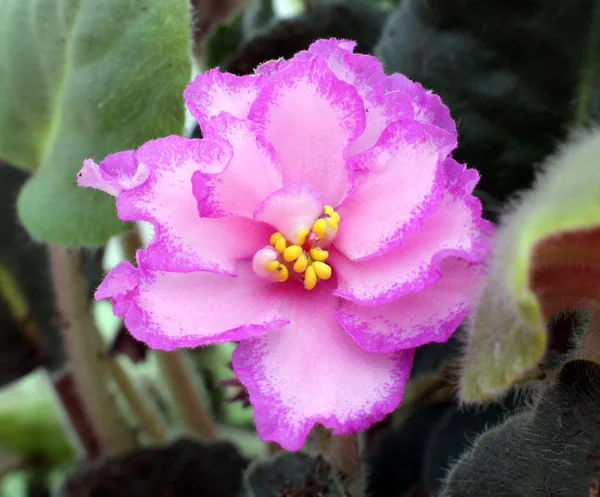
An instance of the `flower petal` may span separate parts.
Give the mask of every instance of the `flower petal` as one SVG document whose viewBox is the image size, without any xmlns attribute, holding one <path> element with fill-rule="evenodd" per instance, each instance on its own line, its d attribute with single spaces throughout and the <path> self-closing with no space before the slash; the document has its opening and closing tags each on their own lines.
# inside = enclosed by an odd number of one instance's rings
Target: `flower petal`
<svg viewBox="0 0 600 497">
<path fill-rule="evenodd" d="M 243 341 L 233 353 L 233 366 L 236 374 L 248 390 L 254 413 L 258 433 L 261 439 L 275 441 L 287 450 L 299 450 L 309 432 L 316 422 L 333 429 L 335 436 L 363 429 L 382 419 L 400 404 L 413 362 L 413 350 L 390 355 L 366 352 L 358 347 L 336 321 L 333 313 L 339 301 L 331 296 L 332 283 L 321 281 L 311 293 L 294 285 L 286 295 L 286 316 L 291 322 L 276 332 Z"/>
<path fill-rule="evenodd" d="M 211 118 L 222 112 L 227 112 L 243 120 L 247 117 L 251 105 L 258 95 L 264 81 L 264 76 L 257 75 L 239 76 L 228 73 L 222 73 L 218 67 L 197 76 L 187 86 L 184 92 L 184 98 L 191 113 L 197 120 L 203 131 L 205 126 Z"/>
<path fill-rule="evenodd" d="M 311 228 L 313 224 L 323 213 L 324 200 L 322 196 L 309 184 L 291 184 L 275 192 L 264 201 L 261 207 L 254 215 L 254 219 L 271 225 L 283 234 L 289 240 L 293 240 L 300 229 L 305 228 Z"/>
<path fill-rule="evenodd" d="M 337 208 L 342 220 L 335 242 L 336 247 L 350 259 L 359 260 L 383 253 L 400 244 L 412 233 L 419 229 L 441 202 L 444 182 L 442 165 L 448 154 L 457 144 L 450 134 L 438 128 L 408 120 L 400 120 L 388 126 L 375 147 L 349 159 L 356 171 L 356 188 L 345 204 Z"/>
<path fill-rule="evenodd" d="M 251 217 L 255 210 L 259 208 L 263 200 L 282 186 L 281 171 L 272 147 L 257 131 L 257 126 L 249 120 L 240 120 L 224 112 L 211 121 L 206 127 L 212 135 L 227 140 L 233 150 L 233 155 L 226 169 L 220 174 L 207 174 L 201 171 L 194 173 L 192 181 L 193 191 L 198 201 L 198 209 L 202 217 L 221 217 L 225 215 L 237 215 Z"/>
<path fill-rule="evenodd" d="M 405 239 L 402 244 L 380 256 L 363 261 L 353 262 L 336 250 L 330 250 L 329 263 L 333 266 L 338 278 L 338 288 L 334 293 L 363 305 L 379 305 L 396 299 L 402 295 L 421 291 L 441 278 L 440 265 L 445 257 L 456 256 L 473 263 L 480 262 L 489 250 L 493 229 L 490 223 L 481 218 L 481 205 L 478 199 L 470 194 L 478 176 L 475 170 L 467 170 L 461 165 L 450 159 L 445 162 L 445 173 L 450 184 L 440 206 L 425 222 L 420 229 Z"/>
<path fill-rule="evenodd" d="M 165 271 L 187 271 L 206 270 L 235 275 L 235 261 L 252 255 L 263 246 L 271 231 L 267 226 L 242 217 L 227 217 L 216 219 L 200 218 L 197 202 L 192 192 L 192 176 L 197 169 L 209 173 L 223 172 L 231 156 L 231 149 L 227 143 L 209 139 L 195 140 L 172 136 L 145 143 L 136 153 L 137 160 L 151 171 L 148 180 L 137 188 L 121 192 L 117 199 L 117 210 L 122 220 L 141 220 L 151 222 L 155 228 L 154 238 L 145 250 L 140 251 L 138 258 L 142 265 Z"/>
<path fill-rule="evenodd" d="M 128 150 L 107 156 L 99 165 L 90 159 L 86 159 L 80 172 L 79 171 L 77 182 L 79 186 L 90 187 L 104 191 L 110 195 L 117 196 L 122 190 L 126 190 L 134 188 L 144 183 L 149 176 L 150 172 L 147 166 L 137 162 L 134 151 Z"/>
<path fill-rule="evenodd" d="M 266 282 L 254 274 L 248 261 L 237 266 L 238 277 L 234 277 L 207 272 L 177 273 L 137 269 L 127 262 L 122 262 L 109 273 L 96 292 L 96 299 L 111 298 L 115 315 L 125 318 L 125 324 L 134 337 L 155 349 L 166 350 L 183 347 L 195 347 L 207 344 L 241 340 L 273 330 L 289 322 L 280 317 L 276 309 L 272 304 L 277 295 L 276 284 Z"/>
<path fill-rule="evenodd" d="M 446 342 L 470 310 L 477 282 L 483 271 L 482 265 L 473 265 L 456 258 L 448 257 L 441 264 L 440 269 L 443 274 L 441 279 L 419 292 L 402 295 L 396 300 L 377 306 L 360 306 L 348 300 L 343 300 L 339 310 L 336 314 L 338 321 L 361 348 L 372 352 L 388 353 L 420 346 L 430 342 Z"/>
<path fill-rule="evenodd" d="M 309 48 L 307 52 L 300 52 L 294 58 L 306 59 L 311 56 L 318 55 L 325 60 L 329 68 L 337 78 L 354 86 L 363 100 L 366 114 L 366 129 L 348 148 L 347 155 L 352 155 L 369 148 L 375 144 L 386 127 L 393 122 L 402 118 L 413 118 L 413 105 L 407 94 L 400 92 L 393 92 L 386 95 L 385 88 L 386 77 L 381 62 L 375 57 L 369 55 L 357 54 L 352 53 L 356 43 L 332 38 L 315 41 Z"/>
<path fill-rule="evenodd" d="M 345 148 L 363 132 L 365 125 L 365 113 L 362 100 L 353 87 L 337 79 L 320 58 L 315 58 L 309 61 L 291 61 L 268 79 L 250 111 L 249 118 L 261 125 L 263 135 L 272 143 L 281 163 L 284 185 L 296 183 L 307 183 L 323 194 L 325 203 L 337 206 L 351 189 L 352 172 L 343 157 Z"/>
<path fill-rule="evenodd" d="M 386 77 L 386 88 L 387 92 L 399 91 L 406 94 L 412 102 L 414 109 L 414 117 L 417 121 L 434 125 L 450 133 L 456 138 L 457 134 L 456 125 L 450 114 L 448 107 L 444 105 L 440 97 L 429 90 L 425 90 L 420 83 L 412 81 L 402 74 L 395 73 Z"/>
</svg>

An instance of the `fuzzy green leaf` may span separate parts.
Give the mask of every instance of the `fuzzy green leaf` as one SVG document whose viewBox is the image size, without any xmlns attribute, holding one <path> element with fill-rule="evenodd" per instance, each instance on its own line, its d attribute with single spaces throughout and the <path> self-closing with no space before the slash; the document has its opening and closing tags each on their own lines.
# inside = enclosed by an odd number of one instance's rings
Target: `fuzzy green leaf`
<svg viewBox="0 0 600 497">
<path fill-rule="evenodd" d="M 600 153 L 600 132 L 595 132 L 566 147 L 548 162 L 544 173 L 539 176 L 533 189 L 524 195 L 511 212 L 504 216 L 498 235 L 491 268 L 472 320 L 461 384 L 461 396 L 466 401 L 479 401 L 500 394 L 522 377 L 543 358 L 547 344 L 547 320 L 560 311 L 597 298 L 597 289 L 600 285 L 598 266 L 600 259 L 600 169 L 597 164 Z"/>
<path fill-rule="evenodd" d="M 0 0 L 0 136 L 0 156 L 11 163 L 37 172 L 20 193 L 18 211 L 21 220 L 34 238 L 41 241 L 71 245 L 98 245 L 127 227 L 115 217 L 113 200 L 105 194 L 75 187 L 76 174 L 86 156 L 100 160 L 110 153 L 139 146 L 149 139 L 183 131 L 184 112 L 181 94 L 190 74 L 189 51 L 189 5 L 183 0 L 32 0 Z"/>
</svg>

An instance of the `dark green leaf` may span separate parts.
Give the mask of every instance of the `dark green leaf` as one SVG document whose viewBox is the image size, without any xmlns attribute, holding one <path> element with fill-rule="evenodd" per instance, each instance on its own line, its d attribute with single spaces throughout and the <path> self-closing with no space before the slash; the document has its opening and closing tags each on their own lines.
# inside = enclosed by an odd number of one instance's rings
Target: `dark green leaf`
<svg viewBox="0 0 600 497">
<path fill-rule="evenodd" d="M 480 188 L 501 201 L 518 189 L 528 186 L 533 178 L 533 166 L 555 150 L 558 141 L 564 138 L 570 125 L 584 123 L 588 118 L 597 119 L 600 114 L 600 98 L 597 57 L 600 3 L 595 0 L 527 0 L 516 2 L 501 0 L 404 0 L 399 8 L 389 19 L 376 52 L 389 72 L 400 72 L 432 89 L 441 96 L 458 122 L 460 139 L 456 158 L 480 170 L 482 174 Z"/>
</svg>

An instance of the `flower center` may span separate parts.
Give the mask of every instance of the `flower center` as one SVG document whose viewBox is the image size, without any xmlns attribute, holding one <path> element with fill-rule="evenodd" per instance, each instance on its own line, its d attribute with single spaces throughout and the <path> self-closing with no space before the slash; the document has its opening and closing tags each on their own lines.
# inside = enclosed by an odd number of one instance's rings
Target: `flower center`
<svg viewBox="0 0 600 497">
<path fill-rule="evenodd" d="M 256 274 L 264 278 L 283 283 L 291 278 L 301 281 L 306 289 L 311 290 L 316 286 L 318 280 L 328 280 L 332 274 L 331 266 L 326 263 L 329 253 L 325 248 L 331 243 L 337 233 L 340 216 L 330 205 L 325 205 L 323 211 L 323 215 L 314 222 L 311 228 L 305 227 L 301 228 L 291 237 L 293 241 L 288 240 L 282 233 L 276 232 L 269 238 L 269 245 L 259 250 L 253 258 L 253 268 Z"/>
</svg>

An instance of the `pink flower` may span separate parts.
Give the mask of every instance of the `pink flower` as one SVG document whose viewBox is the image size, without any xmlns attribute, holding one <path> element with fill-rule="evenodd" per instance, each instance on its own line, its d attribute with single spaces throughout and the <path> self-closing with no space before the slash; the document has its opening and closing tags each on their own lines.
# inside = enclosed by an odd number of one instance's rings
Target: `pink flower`
<svg viewBox="0 0 600 497">
<path fill-rule="evenodd" d="M 234 372 L 248 389 L 260 437 L 292 450 L 300 449 L 311 427 L 318 422 L 340 434 L 361 430 L 383 418 L 399 405 L 411 370 L 415 346 L 447 340 L 469 310 L 470 294 L 481 272 L 492 226 L 481 218 L 480 202 L 471 194 L 479 175 L 450 158 L 458 136 L 448 110 L 437 96 L 399 74 L 386 76 L 377 58 L 352 53 L 354 42 L 321 39 L 291 60 L 270 61 L 258 67 L 254 75 L 239 77 L 212 69 L 189 83 L 184 95 L 190 111 L 201 124 L 203 140 L 171 136 L 146 143 L 136 151 L 114 153 L 98 165 L 86 159 L 78 183 L 114 194 L 120 219 L 149 221 L 156 227 L 153 241 L 137 254 L 137 269 L 126 261 L 113 268 L 96 292 L 96 299 L 111 298 L 115 314 L 122 317 L 132 335 L 155 349 L 169 349 L 240 340 L 233 357 Z"/>
</svg>

